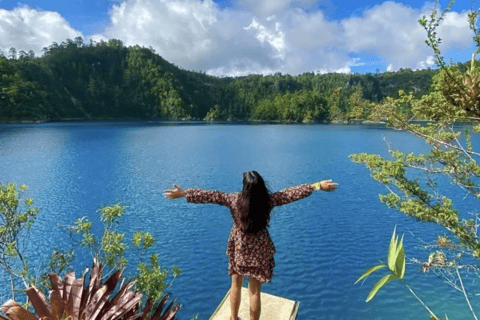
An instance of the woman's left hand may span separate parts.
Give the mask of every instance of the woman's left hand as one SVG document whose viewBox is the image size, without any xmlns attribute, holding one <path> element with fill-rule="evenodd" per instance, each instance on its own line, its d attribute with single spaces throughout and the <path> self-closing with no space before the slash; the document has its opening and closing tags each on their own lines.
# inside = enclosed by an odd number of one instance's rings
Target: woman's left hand
<svg viewBox="0 0 480 320">
<path fill-rule="evenodd" d="M 320 190 L 325 191 L 333 191 L 337 188 L 338 184 L 333 182 L 331 181 L 333 180 L 324 180 L 320 182 Z"/>
<path fill-rule="evenodd" d="M 170 199 L 174 199 L 178 198 L 183 197 L 186 195 L 186 192 L 180 187 L 174 184 L 173 187 L 175 188 L 172 190 L 165 190 L 164 195 L 165 197 Z"/>
</svg>

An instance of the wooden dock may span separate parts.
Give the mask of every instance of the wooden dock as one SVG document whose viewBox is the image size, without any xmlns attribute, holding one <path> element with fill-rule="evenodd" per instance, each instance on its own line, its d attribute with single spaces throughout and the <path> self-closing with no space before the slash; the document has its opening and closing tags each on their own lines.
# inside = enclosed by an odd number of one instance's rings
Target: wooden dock
<svg viewBox="0 0 480 320">
<path fill-rule="evenodd" d="M 294 320 L 296 319 L 299 307 L 299 302 L 261 292 L 261 311 L 260 320 Z M 209 320 L 230 320 L 231 311 L 230 306 L 230 290 L 229 290 Z M 248 289 L 242 286 L 241 295 L 241 303 L 238 316 L 239 316 L 240 320 L 250 320 L 249 305 L 249 300 Z"/>
</svg>

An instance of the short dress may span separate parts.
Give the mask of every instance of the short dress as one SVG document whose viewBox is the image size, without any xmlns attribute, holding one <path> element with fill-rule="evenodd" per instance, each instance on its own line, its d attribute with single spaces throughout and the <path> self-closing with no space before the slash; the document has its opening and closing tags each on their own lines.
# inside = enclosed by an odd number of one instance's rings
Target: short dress
<svg viewBox="0 0 480 320">
<path fill-rule="evenodd" d="M 275 247 L 271 239 L 267 227 L 254 234 L 244 232 L 234 223 L 228 241 L 226 253 L 229 259 L 228 271 L 229 275 L 238 274 L 244 276 L 255 278 L 262 283 L 269 283 L 273 274 Z M 240 193 L 230 194 L 213 190 L 191 189 L 186 189 L 186 198 L 188 202 L 197 203 L 213 203 L 227 206 L 232 214 L 232 218 L 239 213 L 237 203 Z M 270 201 L 271 207 L 280 206 L 307 197 L 312 194 L 313 188 L 310 184 L 306 184 L 289 188 L 270 194 Z"/>
</svg>

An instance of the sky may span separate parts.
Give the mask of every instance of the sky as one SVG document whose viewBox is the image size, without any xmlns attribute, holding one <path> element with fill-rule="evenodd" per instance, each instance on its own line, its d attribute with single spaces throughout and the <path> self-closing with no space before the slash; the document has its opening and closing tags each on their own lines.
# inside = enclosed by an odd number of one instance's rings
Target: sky
<svg viewBox="0 0 480 320">
<path fill-rule="evenodd" d="M 425 45 L 426 31 L 417 23 L 420 18 L 431 13 L 433 2 L 418 0 L 383 1 L 379 0 L 157 0 L 28 0 L 22 1 L 0 0 L 0 49 L 6 56 L 11 47 L 25 51 L 33 50 L 37 56 L 42 56 L 42 48 L 81 36 L 85 42 L 119 39 L 127 46 L 139 45 L 152 48 L 166 60 L 184 69 L 203 72 L 217 76 L 239 76 L 251 74 L 272 74 L 277 73 L 296 75 L 308 72 L 371 73 L 389 71 L 397 71 L 402 68 L 421 69 L 435 66 L 432 50 Z M 467 14 L 472 5 L 471 0 L 457 0 L 438 29 L 438 35 L 442 39 L 441 50 L 447 61 L 464 62 L 470 59 L 474 49 L 472 38 L 473 34 L 468 25 Z M 440 8 L 445 8 L 448 1 L 440 0 Z"/>
</svg>

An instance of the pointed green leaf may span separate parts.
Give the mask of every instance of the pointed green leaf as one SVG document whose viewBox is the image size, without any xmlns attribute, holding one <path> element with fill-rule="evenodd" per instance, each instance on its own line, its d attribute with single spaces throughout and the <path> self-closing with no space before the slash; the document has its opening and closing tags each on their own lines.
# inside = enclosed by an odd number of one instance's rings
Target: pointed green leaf
<svg viewBox="0 0 480 320">
<path fill-rule="evenodd" d="M 405 271 L 405 256 L 403 244 L 403 235 L 397 249 L 397 254 L 395 266 L 395 273 L 399 279 L 403 279 Z"/>
<path fill-rule="evenodd" d="M 397 245 L 396 230 L 396 225 L 395 227 L 392 236 L 389 246 L 388 251 L 388 267 L 393 273 L 395 270 L 395 263 L 397 255 L 396 252 Z"/>
<path fill-rule="evenodd" d="M 387 275 L 386 275 L 377 282 L 374 286 L 369 294 L 366 299 L 366 302 L 370 301 L 376 294 L 381 287 L 396 278 L 396 275 L 394 274 L 389 274 Z"/>
<path fill-rule="evenodd" d="M 449 320 L 448 316 L 445 314 L 446 320 Z"/>
<path fill-rule="evenodd" d="M 355 284 L 359 282 L 361 280 L 367 277 L 372 273 L 382 268 L 386 267 L 386 265 L 382 264 L 378 265 L 376 265 L 367 270 L 366 272 L 362 274 L 360 278 L 355 282 Z"/>
</svg>

